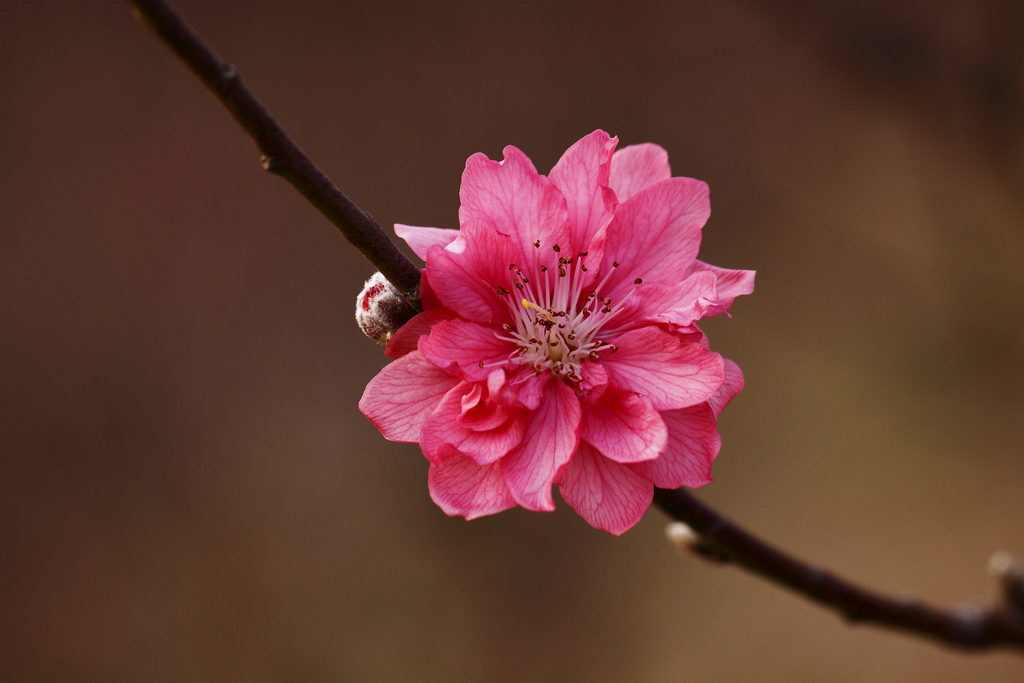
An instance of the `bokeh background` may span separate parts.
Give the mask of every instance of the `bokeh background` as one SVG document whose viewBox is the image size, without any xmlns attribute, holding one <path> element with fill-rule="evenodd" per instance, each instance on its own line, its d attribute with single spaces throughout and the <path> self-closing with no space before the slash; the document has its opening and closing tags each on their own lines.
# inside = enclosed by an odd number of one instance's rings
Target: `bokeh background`
<svg viewBox="0 0 1024 683">
<path fill-rule="evenodd" d="M 619 540 L 592 529 L 563 504 L 552 515 L 513 511 L 471 523 L 445 517 L 428 499 L 425 461 L 415 446 L 387 443 L 356 408 L 363 387 L 387 360 L 351 321 L 354 297 L 370 269 L 339 235 L 283 181 L 260 170 L 257 151 L 213 99 L 119 2 L 0 2 L 0 681 L 1020 681 L 1024 659 L 1008 652 L 971 655 L 872 627 L 858 627 L 745 573 L 677 555 L 663 540 L 664 515 L 656 509 Z M 743 366 L 748 385 L 722 417 L 723 451 L 702 498 L 784 548 L 873 587 L 948 604 L 991 598 L 986 559 L 999 548 L 1024 556 L 1024 8 L 1018 0 L 962 2 L 864 1 L 580 2 L 367 2 L 180 0 L 180 9 L 241 73 L 296 139 L 351 197 L 387 227 L 397 222 L 456 228 L 459 178 L 466 156 L 517 144 L 545 173 L 569 144 L 600 126 L 629 143 L 656 141 L 668 149 L 675 173 L 709 181 L 713 208 L 701 256 L 715 265 L 758 270 L 757 292 L 705 326 L 715 348 Z"/>
</svg>

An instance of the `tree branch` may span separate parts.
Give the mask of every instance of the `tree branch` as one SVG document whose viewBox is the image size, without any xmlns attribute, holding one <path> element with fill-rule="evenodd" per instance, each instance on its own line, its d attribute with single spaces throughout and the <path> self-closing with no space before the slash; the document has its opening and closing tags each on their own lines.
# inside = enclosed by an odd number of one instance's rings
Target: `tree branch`
<svg viewBox="0 0 1024 683">
<path fill-rule="evenodd" d="M 343 234 L 399 291 L 416 310 L 421 310 L 419 299 L 419 270 L 396 246 L 369 213 L 361 209 L 336 187 L 280 126 L 262 103 L 243 81 L 237 69 L 220 57 L 170 5 L 162 0 L 129 0 L 138 18 L 157 34 L 164 43 L 174 52 L 214 95 L 253 140 L 263 156 L 261 161 L 264 169 L 287 180 Z"/>
<path fill-rule="evenodd" d="M 999 563 L 1005 604 L 990 609 L 970 608 L 949 612 L 910 600 L 892 599 L 853 585 L 820 569 L 803 563 L 762 542 L 682 490 L 657 490 L 654 501 L 669 514 L 690 526 L 698 535 L 689 546 L 704 557 L 724 562 L 733 562 L 836 610 L 850 620 L 877 623 L 941 641 L 947 645 L 976 650 L 1001 646 L 1024 649 L 1024 569 L 1003 557 Z M 340 230 L 345 237 L 419 310 L 419 270 L 396 246 L 371 216 L 346 197 L 290 138 L 242 80 L 237 70 L 218 56 L 164 0 L 129 0 L 141 20 L 149 26 L 206 86 L 252 138 L 263 155 L 263 168 L 286 179 Z"/>
<path fill-rule="evenodd" d="M 839 612 L 850 622 L 872 622 L 937 640 L 947 645 L 973 650 L 1007 647 L 1024 649 L 1024 611 L 1014 605 L 1021 589 L 1019 568 L 1004 560 L 1001 565 L 1010 567 L 1001 573 L 1004 586 L 1004 603 L 996 607 L 984 608 L 971 605 L 954 610 L 939 609 L 910 598 L 903 599 L 888 597 L 855 585 L 824 570 L 797 560 L 750 534 L 683 490 L 655 489 L 655 502 L 669 515 L 683 522 L 697 534 L 683 543 L 705 558 L 721 562 L 732 562 Z"/>
</svg>

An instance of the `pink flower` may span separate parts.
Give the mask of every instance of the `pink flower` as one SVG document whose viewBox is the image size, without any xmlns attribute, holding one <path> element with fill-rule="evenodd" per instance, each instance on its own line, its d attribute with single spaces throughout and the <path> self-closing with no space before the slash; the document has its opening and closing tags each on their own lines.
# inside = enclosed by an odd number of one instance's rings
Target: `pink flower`
<svg viewBox="0 0 1024 683">
<path fill-rule="evenodd" d="M 715 420 L 744 383 L 737 365 L 710 350 L 696 320 L 726 311 L 736 296 L 753 292 L 754 272 L 718 268 L 696 260 L 703 226 L 710 213 L 707 184 L 691 178 L 672 178 L 665 150 L 651 143 L 615 150 L 617 139 L 597 130 L 572 146 L 545 178 L 516 147 L 506 147 L 500 163 L 478 153 L 468 159 L 461 186 L 460 231 L 396 225 L 396 231 L 426 263 L 421 289 L 425 311 L 401 328 L 388 345 L 387 354 L 395 359 L 368 384 L 359 407 L 390 441 L 418 442 L 430 464 L 428 481 L 431 497 L 446 513 L 471 519 L 520 505 L 531 510 L 553 511 L 552 485 L 558 485 L 563 499 L 593 526 L 617 535 L 634 526 L 651 504 L 654 488 L 698 487 L 711 481 L 710 468 L 721 446 Z"/>
</svg>

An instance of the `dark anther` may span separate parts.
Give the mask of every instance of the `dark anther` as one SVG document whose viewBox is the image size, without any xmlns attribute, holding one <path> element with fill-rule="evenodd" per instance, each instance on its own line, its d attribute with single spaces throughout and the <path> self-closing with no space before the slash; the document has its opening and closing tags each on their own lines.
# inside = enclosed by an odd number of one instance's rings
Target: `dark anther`
<svg viewBox="0 0 1024 683">
<path fill-rule="evenodd" d="M 579 258 L 580 256 L 582 258 L 587 256 L 589 252 L 588 251 L 584 251 L 579 254 Z"/>
<path fill-rule="evenodd" d="M 484 366 L 484 364 L 483 360 L 481 360 L 478 362 L 478 366 L 481 368 L 485 367 Z"/>
<path fill-rule="evenodd" d="M 510 292 L 502 286 L 497 287 L 497 293 L 500 295 L 506 295 Z"/>
<path fill-rule="evenodd" d="M 524 288 L 524 287 L 521 283 L 517 282 L 516 284 L 515 282 L 515 287 L 520 290 L 523 290 Z"/>
<path fill-rule="evenodd" d="M 508 270 L 511 271 L 515 269 L 516 267 L 514 263 L 513 263 L 509 266 Z"/>
<path fill-rule="evenodd" d="M 634 282 L 635 285 L 638 285 L 642 283 L 642 279 L 641 278 L 637 278 Z"/>
<path fill-rule="evenodd" d="M 541 244 L 540 240 L 536 240 L 533 245 L 537 248 L 539 248 Z"/>
<path fill-rule="evenodd" d="M 581 269 L 583 272 L 587 272 L 588 269 L 586 265 L 581 265 Z"/>
<path fill-rule="evenodd" d="M 541 265 L 540 267 L 540 271 L 542 272 L 546 272 L 548 270 L 546 266 L 545 265 Z"/>
<path fill-rule="evenodd" d="M 553 250 L 556 252 L 560 252 L 560 246 L 556 244 L 554 245 L 553 246 Z"/>
<path fill-rule="evenodd" d="M 566 276 L 566 272 L 564 268 L 565 267 L 559 267 L 559 275 L 560 277 L 564 277 Z"/>
<path fill-rule="evenodd" d="M 600 310 L 605 313 L 609 313 L 611 312 L 611 308 L 610 306 L 606 306 Z"/>
<path fill-rule="evenodd" d="M 615 268 L 619 267 L 620 264 L 617 261 L 613 261 L 613 268 Z"/>
</svg>

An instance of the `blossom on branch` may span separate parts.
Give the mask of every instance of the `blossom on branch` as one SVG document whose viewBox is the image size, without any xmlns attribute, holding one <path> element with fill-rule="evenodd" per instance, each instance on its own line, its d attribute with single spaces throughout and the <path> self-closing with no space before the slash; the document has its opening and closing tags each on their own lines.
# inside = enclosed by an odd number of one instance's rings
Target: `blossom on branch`
<svg viewBox="0 0 1024 683">
<path fill-rule="evenodd" d="M 430 464 L 428 481 L 431 497 L 446 513 L 471 519 L 519 506 L 538 511 L 554 510 L 552 487 L 558 485 L 563 499 L 594 527 L 619 535 L 634 525 L 651 504 L 654 488 L 698 487 L 711 481 L 710 468 L 721 446 L 716 423 L 719 413 L 744 384 L 739 366 L 712 351 L 695 321 L 727 311 L 736 296 L 753 292 L 754 271 L 721 269 L 696 260 L 703 227 L 710 213 L 707 184 L 690 178 L 671 177 L 666 151 L 655 144 L 641 144 L 614 151 L 618 140 L 599 130 L 574 143 L 546 177 L 516 147 L 506 147 L 501 163 L 477 153 L 467 161 L 460 192 L 459 230 L 396 225 L 396 231 L 426 263 L 420 290 L 425 310 L 397 331 L 386 350 L 394 360 L 368 384 L 359 406 L 389 440 L 419 443 Z"/>
</svg>

